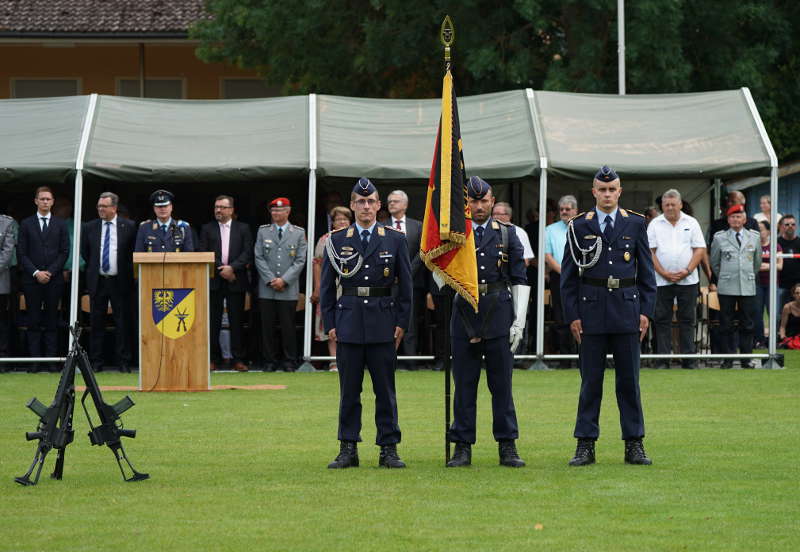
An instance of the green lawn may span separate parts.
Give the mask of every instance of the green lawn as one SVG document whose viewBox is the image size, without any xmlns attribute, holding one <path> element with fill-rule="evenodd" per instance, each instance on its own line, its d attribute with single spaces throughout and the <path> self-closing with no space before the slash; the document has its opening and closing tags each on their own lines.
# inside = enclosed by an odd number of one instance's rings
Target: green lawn
<svg viewBox="0 0 800 552">
<path fill-rule="evenodd" d="M 131 393 L 137 405 L 123 416 L 127 427 L 138 429 L 138 438 L 124 441 L 133 464 L 153 477 L 140 483 L 123 483 L 109 449 L 89 446 L 85 416 L 76 410 L 76 439 L 69 447 L 63 481 L 48 479 L 56 454 L 49 456 L 39 486 L 24 488 L 12 482 L 30 463 L 35 447 L 22 436 L 35 428 L 35 416 L 23 406 L 33 394 L 49 405 L 57 380 L 53 374 L 5 374 L 0 377 L 0 550 L 253 550 L 701 550 L 792 550 L 800 546 L 798 523 L 798 390 L 800 382 L 800 353 L 787 355 L 787 370 L 643 370 L 641 380 L 648 434 L 645 444 L 654 466 L 624 466 L 611 371 L 608 375 L 597 465 L 578 469 L 566 466 L 575 448 L 572 435 L 579 379 L 577 371 L 514 372 L 515 396 L 522 437 L 517 445 L 528 466 L 518 471 L 498 466 L 496 444 L 492 441 L 489 396 L 483 382 L 479 402 L 479 441 L 473 450 L 473 467 L 456 470 L 443 469 L 443 376 L 436 372 L 399 372 L 397 377 L 402 443 L 399 450 L 409 469 L 393 471 L 378 469 L 370 381 L 365 377 L 364 426 L 360 468 L 338 471 L 324 469 L 337 452 L 336 427 L 338 388 L 336 374 L 215 374 L 213 384 L 287 384 L 286 390 L 193 393 Z M 98 380 L 105 385 L 135 385 L 136 375 L 101 373 Z M 107 392 L 107 402 L 117 401 L 125 393 Z"/>
</svg>

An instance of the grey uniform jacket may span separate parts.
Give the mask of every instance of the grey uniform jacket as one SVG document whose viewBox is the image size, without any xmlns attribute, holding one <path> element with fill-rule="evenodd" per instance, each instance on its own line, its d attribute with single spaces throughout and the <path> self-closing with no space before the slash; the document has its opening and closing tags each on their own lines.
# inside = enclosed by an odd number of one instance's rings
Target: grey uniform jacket
<svg viewBox="0 0 800 552">
<path fill-rule="evenodd" d="M 6 215 L 0 215 L 0 294 L 10 294 L 10 267 L 16 242 L 15 228 L 15 223 L 14 219 Z"/>
<path fill-rule="evenodd" d="M 753 230 L 743 228 L 741 246 L 737 243 L 735 231 L 729 229 L 715 233 L 711 246 L 710 258 L 712 271 L 718 276 L 718 293 L 722 295 L 743 296 L 754 296 L 756 292 L 756 275 L 758 274 L 761 262 L 761 249 L 759 233 Z"/>
<path fill-rule="evenodd" d="M 258 287 L 258 297 L 262 299 L 297 300 L 299 289 L 299 278 L 306 261 L 307 243 L 304 229 L 290 224 L 285 229 L 282 238 L 278 240 L 278 228 L 274 223 L 260 226 L 254 245 L 255 265 L 259 276 Z M 288 285 L 281 291 L 276 291 L 267 285 L 272 280 L 280 276 Z"/>
</svg>

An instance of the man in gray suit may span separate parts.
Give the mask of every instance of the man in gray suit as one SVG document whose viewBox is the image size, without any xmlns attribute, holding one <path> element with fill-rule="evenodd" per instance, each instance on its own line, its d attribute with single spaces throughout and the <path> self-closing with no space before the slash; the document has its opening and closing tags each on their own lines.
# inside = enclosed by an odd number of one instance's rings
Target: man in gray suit
<svg viewBox="0 0 800 552">
<path fill-rule="evenodd" d="M 406 212 L 409 202 L 407 194 L 402 190 L 394 190 L 387 197 L 388 210 L 392 219 L 386 224 L 405 234 L 411 263 L 411 273 L 413 284 L 413 297 L 408 330 L 404 336 L 399 349 L 401 355 L 412 356 L 418 354 L 418 318 L 420 314 L 424 313 L 427 290 L 427 285 L 422 260 L 419 255 L 422 229 L 422 223 L 418 220 L 407 217 Z M 416 369 L 417 363 L 413 361 L 405 361 L 400 364 L 401 368 L 412 370 Z"/>
<path fill-rule="evenodd" d="M 729 228 L 715 233 L 711 246 L 710 260 L 712 269 L 718 280 L 717 284 L 720 306 L 720 332 L 722 336 L 721 353 L 735 353 L 734 334 L 732 322 L 736 316 L 736 308 L 738 304 L 740 326 L 739 331 L 739 348 L 742 354 L 752 354 L 756 287 L 756 276 L 759 272 L 761 261 L 760 233 L 744 227 L 747 218 L 743 205 L 734 205 L 726 211 Z M 753 368 L 751 360 L 744 360 L 741 364 L 743 368 Z M 728 359 L 723 362 L 722 368 L 732 368 L 732 361 Z"/>
<path fill-rule="evenodd" d="M 255 264 L 259 275 L 258 290 L 264 364 L 264 371 L 273 371 L 281 368 L 287 371 L 295 371 L 298 361 L 294 321 L 299 289 L 299 277 L 306 260 L 307 243 L 304 229 L 293 225 L 287 221 L 292 207 L 287 197 L 279 197 L 270 202 L 270 212 L 272 223 L 260 226 L 255 243 Z M 274 326 L 276 317 L 280 325 L 282 349 L 282 359 L 277 356 L 274 343 Z"/>
<path fill-rule="evenodd" d="M 9 216 L 0 214 L 0 357 L 8 356 L 9 345 L 10 325 L 12 304 L 10 299 L 11 295 L 11 276 L 10 271 L 16 240 L 16 222 Z M 0 364 L 0 371 L 4 371 L 4 365 Z"/>
</svg>

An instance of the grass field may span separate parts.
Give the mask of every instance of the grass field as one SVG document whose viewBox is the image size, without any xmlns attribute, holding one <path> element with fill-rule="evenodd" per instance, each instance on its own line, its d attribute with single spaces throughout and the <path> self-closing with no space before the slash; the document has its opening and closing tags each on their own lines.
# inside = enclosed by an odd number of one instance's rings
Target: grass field
<svg viewBox="0 0 800 552">
<path fill-rule="evenodd" d="M 443 469 L 443 376 L 436 372 L 399 372 L 397 381 L 402 443 L 399 450 L 408 470 L 378 470 L 370 379 L 365 377 L 364 426 L 360 468 L 338 471 L 324 469 L 337 452 L 336 427 L 338 388 L 336 374 L 220 374 L 213 377 L 214 384 L 286 384 L 286 390 L 159 394 L 130 393 L 137 405 L 123 416 L 127 427 L 139 430 L 137 438 L 124 443 L 135 467 L 152 475 L 149 481 L 123 484 L 110 450 L 89 446 L 85 416 L 76 410 L 76 441 L 69 446 L 63 481 L 48 479 L 56 455 L 51 453 L 38 486 L 24 488 L 12 482 L 30 463 L 35 447 L 22 436 L 35 428 L 35 416 L 23 406 L 32 395 L 49 404 L 57 381 L 55 374 L 7 374 L 0 377 L 0 550 L 304 550 L 792 550 L 800 546 L 798 483 L 798 390 L 800 383 L 800 353 L 787 355 L 787 370 L 643 370 L 641 379 L 648 436 L 645 442 L 653 467 L 624 466 L 611 371 L 607 375 L 597 466 L 570 468 L 566 465 L 574 450 L 573 427 L 579 378 L 577 371 L 514 372 L 515 397 L 521 432 L 518 449 L 528 465 L 519 471 L 498 466 L 496 444 L 492 441 L 489 396 L 483 381 L 479 401 L 479 432 L 471 469 Z M 98 376 L 102 385 L 135 385 L 136 375 L 103 373 Z M 106 392 L 107 402 L 116 401 L 126 393 Z"/>
</svg>

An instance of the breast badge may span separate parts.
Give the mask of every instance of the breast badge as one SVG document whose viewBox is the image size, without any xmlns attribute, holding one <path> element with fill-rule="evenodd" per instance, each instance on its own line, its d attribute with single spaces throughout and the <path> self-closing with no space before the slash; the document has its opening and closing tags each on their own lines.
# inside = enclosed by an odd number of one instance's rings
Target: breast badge
<svg viewBox="0 0 800 552">
<path fill-rule="evenodd" d="M 625 261 L 628 262 L 631 260 L 631 255 L 629 251 L 625 251 L 624 255 L 623 256 Z"/>
</svg>

